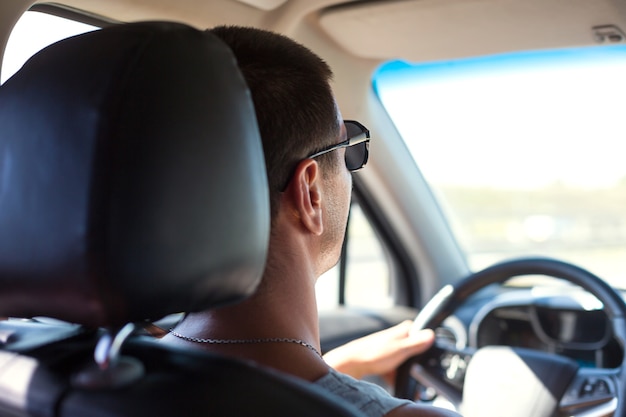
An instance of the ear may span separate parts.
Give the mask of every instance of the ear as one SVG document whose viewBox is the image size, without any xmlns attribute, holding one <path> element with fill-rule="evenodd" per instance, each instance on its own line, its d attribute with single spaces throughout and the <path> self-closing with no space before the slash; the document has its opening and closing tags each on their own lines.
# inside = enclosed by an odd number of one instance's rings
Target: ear
<svg viewBox="0 0 626 417">
<path fill-rule="evenodd" d="M 298 164 L 285 192 L 287 193 L 290 200 L 293 213 L 298 218 L 302 225 L 312 233 L 319 236 L 323 233 L 322 210 L 322 195 L 321 172 L 318 164 L 315 160 L 307 159 L 302 161 Z"/>
</svg>

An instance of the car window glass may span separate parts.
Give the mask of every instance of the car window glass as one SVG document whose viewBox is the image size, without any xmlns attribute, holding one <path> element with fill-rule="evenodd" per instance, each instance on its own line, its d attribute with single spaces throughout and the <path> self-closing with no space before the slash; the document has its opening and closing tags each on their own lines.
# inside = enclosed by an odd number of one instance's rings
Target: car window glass
<svg viewBox="0 0 626 417">
<path fill-rule="evenodd" d="M 352 307 L 381 308 L 389 307 L 393 305 L 390 259 L 386 252 L 382 241 L 376 233 L 369 220 L 358 203 L 353 202 L 351 209 L 347 231 L 345 252 L 338 265 L 320 277 L 317 282 L 316 289 L 318 301 L 318 308 L 321 310 L 334 308 L 340 305 Z M 344 285 L 341 284 L 341 266 L 343 262 L 345 268 Z"/>
<path fill-rule="evenodd" d="M 11 76 L 34 54 L 45 47 L 59 40 L 75 35 L 97 29 L 97 27 L 41 12 L 32 11 L 28 11 L 22 15 L 14 27 L 9 38 L 4 54 L 0 74 L 0 83 L 3 83 Z"/>
<path fill-rule="evenodd" d="M 345 262 L 347 261 L 345 295 L 345 305 L 359 307 L 372 307 L 379 308 L 390 307 L 394 304 L 391 292 L 390 266 L 381 241 L 359 205 L 354 205 L 351 211 L 348 231 L 347 250 Z"/>
<path fill-rule="evenodd" d="M 339 274 L 339 266 L 337 265 L 318 278 L 315 289 L 316 289 L 317 305 L 319 311 L 328 310 L 338 307 L 340 298 L 339 293 L 340 286 L 339 281 L 340 272 Z"/>
<path fill-rule="evenodd" d="M 619 99 L 626 93 L 626 47 L 620 45 L 520 53 L 414 65 L 397 61 L 384 64 L 374 77 L 375 89 L 427 181 L 433 189 L 472 268 L 477 270 L 502 259 L 525 255 L 546 255 L 569 260 L 590 270 L 620 287 L 626 286 L 626 167 L 622 134 L 624 105 Z"/>
</svg>

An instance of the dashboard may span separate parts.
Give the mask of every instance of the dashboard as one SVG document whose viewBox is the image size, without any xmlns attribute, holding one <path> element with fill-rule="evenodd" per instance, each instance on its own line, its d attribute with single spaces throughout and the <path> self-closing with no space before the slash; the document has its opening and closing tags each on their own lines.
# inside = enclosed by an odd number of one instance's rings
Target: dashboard
<svg viewBox="0 0 626 417">
<path fill-rule="evenodd" d="M 530 288 L 513 288 L 501 287 L 497 291 L 489 290 L 470 299 L 445 321 L 440 332 L 458 348 L 469 347 L 475 349 L 492 345 L 501 345 L 534 349 L 557 354 L 574 359 L 581 367 L 594 368 L 611 368 L 619 366 L 622 361 L 623 349 L 613 336 L 611 323 L 604 312 L 602 302 L 577 286 L 542 286 Z"/>
</svg>

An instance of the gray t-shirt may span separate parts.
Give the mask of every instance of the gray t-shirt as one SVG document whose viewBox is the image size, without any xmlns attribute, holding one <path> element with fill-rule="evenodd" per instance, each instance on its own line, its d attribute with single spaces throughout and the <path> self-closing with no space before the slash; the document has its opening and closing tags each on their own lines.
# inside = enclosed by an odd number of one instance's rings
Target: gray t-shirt
<svg viewBox="0 0 626 417">
<path fill-rule="evenodd" d="M 347 375 L 342 374 L 332 369 L 324 376 L 313 383 L 318 386 L 338 396 L 347 402 L 355 406 L 360 410 L 368 417 L 381 417 L 397 407 L 411 403 L 411 401 L 396 398 L 390 395 L 386 390 L 379 386 L 369 382 L 357 380 Z"/>
</svg>

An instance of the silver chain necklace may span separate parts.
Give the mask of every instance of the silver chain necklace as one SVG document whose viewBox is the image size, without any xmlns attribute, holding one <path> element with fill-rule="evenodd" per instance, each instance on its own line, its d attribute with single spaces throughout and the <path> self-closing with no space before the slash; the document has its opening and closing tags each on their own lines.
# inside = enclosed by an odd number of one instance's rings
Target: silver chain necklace
<svg viewBox="0 0 626 417">
<path fill-rule="evenodd" d="M 306 347 L 317 354 L 322 359 L 322 354 L 312 345 L 300 339 L 286 338 L 267 338 L 245 339 L 221 339 L 199 338 L 183 335 L 171 329 L 168 331 L 174 336 L 184 340 L 196 343 L 217 344 L 249 344 L 272 343 L 291 343 L 300 345 Z"/>
</svg>

